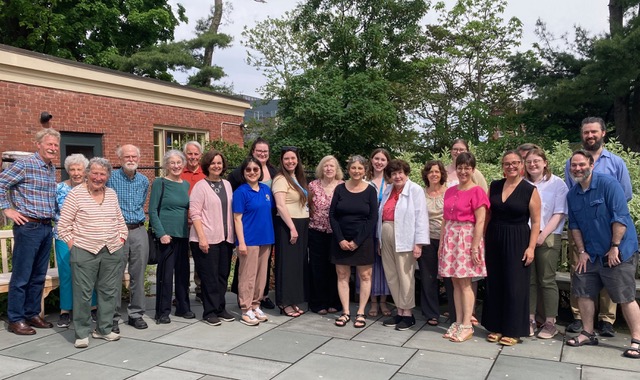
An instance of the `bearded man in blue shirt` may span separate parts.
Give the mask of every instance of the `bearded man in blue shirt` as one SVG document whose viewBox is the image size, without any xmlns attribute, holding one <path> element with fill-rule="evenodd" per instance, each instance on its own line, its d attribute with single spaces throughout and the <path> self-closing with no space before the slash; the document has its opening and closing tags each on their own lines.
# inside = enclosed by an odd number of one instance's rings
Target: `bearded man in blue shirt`
<svg viewBox="0 0 640 380">
<path fill-rule="evenodd" d="M 635 274 L 638 263 L 638 238 L 622 188 L 617 180 L 609 175 L 595 172 L 593 156 L 588 151 L 580 150 L 573 153 L 570 162 L 570 175 L 576 183 L 569 191 L 567 197 L 569 221 L 569 229 L 579 252 L 578 259 L 572 278 L 572 292 L 578 299 L 578 305 L 582 319 L 583 329 L 578 336 L 572 338 L 567 341 L 568 346 L 597 345 L 598 341 L 594 332 L 595 299 L 603 288 L 607 290 L 613 302 L 621 305 L 622 311 L 631 331 L 631 347 L 624 352 L 624 356 L 632 358 L 640 358 L 640 308 L 635 300 L 636 289 Z"/>
</svg>

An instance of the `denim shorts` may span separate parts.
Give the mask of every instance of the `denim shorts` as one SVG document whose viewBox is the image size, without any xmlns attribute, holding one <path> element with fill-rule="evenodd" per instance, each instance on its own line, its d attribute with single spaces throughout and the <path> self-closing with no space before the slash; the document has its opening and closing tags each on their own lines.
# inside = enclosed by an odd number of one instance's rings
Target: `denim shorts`
<svg viewBox="0 0 640 380">
<path fill-rule="evenodd" d="M 579 274 L 574 272 L 571 283 L 571 289 L 573 296 L 578 297 L 596 299 L 602 288 L 606 289 L 611 299 L 615 303 L 628 303 L 635 300 L 636 292 L 635 274 L 638 263 L 638 253 L 636 252 L 627 260 L 614 267 L 609 267 L 606 258 L 601 259 L 597 259 L 592 263 L 589 259 L 587 262 L 587 267 L 585 272 Z"/>
</svg>

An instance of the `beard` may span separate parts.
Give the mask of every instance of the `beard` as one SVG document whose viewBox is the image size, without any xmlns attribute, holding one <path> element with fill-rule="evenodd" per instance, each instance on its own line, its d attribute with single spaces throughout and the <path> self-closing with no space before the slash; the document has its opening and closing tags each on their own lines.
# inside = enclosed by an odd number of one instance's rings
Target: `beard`
<svg viewBox="0 0 640 380">
<path fill-rule="evenodd" d="M 571 178 L 572 178 L 574 182 L 579 183 L 581 184 L 589 178 L 591 174 L 591 169 L 585 169 L 582 176 L 577 177 L 572 174 L 571 173 Z"/>
<path fill-rule="evenodd" d="M 128 162 L 124 164 L 124 166 L 125 170 L 130 171 L 132 172 L 137 170 L 138 166 L 138 163 L 134 162 Z"/>
<path fill-rule="evenodd" d="M 583 140 L 583 145 L 582 143 L 584 149 L 591 152 L 597 151 L 602 147 L 603 143 L 603 138 L 599 138 L 601 139 L 597 139 L 592 145 L 587 144 L 587 142 Z"/>
</svg>

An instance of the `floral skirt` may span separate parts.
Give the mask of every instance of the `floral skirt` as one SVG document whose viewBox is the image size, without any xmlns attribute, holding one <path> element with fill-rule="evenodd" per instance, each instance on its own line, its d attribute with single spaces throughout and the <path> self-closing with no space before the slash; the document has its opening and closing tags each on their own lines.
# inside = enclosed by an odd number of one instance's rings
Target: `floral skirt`
<svg viewBox="0 0 640 380">
<path fill-rule="evenodd" d="M 440 242 L 440 247 L 441 251 L 438 260 L 438 275 L 442 277 L 453 277 L 457 278 L 478 277 L 485 277 L 487 274 L 486 270 L 484 246 L 484 240 L 481 240 L 479 248 L 480 260 L 478 264 L 474 263 L 471 254 L 471 248 L 473 237 L 474 224 L 470 222 L 449 221 L 447 220 L 444 225 L 444 234 L 443 238 Z"/>
</svg>

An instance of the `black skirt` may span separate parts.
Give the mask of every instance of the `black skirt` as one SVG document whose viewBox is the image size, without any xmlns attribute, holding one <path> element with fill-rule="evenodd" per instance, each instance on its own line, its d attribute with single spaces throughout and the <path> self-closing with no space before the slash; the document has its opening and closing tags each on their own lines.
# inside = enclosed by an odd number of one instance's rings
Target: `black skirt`
<svg viewBox="0 0 640 380">
<path fill-rule="evenodd" d="M 360 266 L 365 265 L 372 265 L 375 260 L 375 254 L 377 254 L 374 249 L 373 238 L 371 237 L 367 238 L 355 251 L 343 250 L 340 248 L 339 243 L 333 236 L 331 250 L 331 263 L 338 265 Z"/>
</svg>

